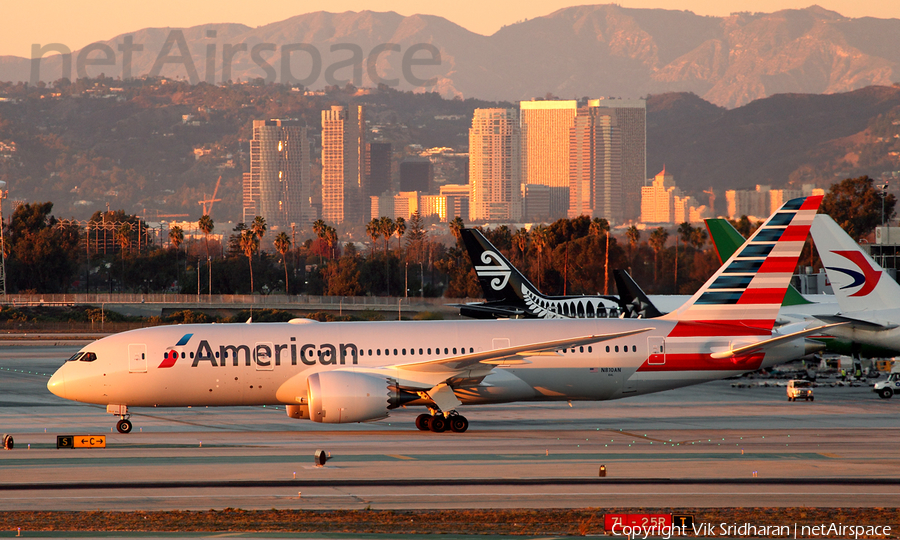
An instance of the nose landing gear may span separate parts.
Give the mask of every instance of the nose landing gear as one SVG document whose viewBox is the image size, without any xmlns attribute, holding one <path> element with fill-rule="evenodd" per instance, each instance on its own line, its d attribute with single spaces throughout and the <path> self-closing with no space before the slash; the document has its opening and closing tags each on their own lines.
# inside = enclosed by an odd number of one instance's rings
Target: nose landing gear
<svg viewBox="0 0 900 540">
<path fill-rule="evenodd" d="M 109 404 L 107 407 L 107 413 L 113 414 L 119 416 L 120 420 L 116 423 L 116 428 L 119 433 L 126 434 L 130 433 L 133 428 L 133 424 L 129 421 L 130 416 L 126 405 L 119 405 Z"/>
<path fill-rule="evenodd" d="M 119 433 L 126 434 L 130 433 L 133 429 L 133 425 L 127 417 L 119 420 L 116 425 L 116 428 Z"/>
</svg>

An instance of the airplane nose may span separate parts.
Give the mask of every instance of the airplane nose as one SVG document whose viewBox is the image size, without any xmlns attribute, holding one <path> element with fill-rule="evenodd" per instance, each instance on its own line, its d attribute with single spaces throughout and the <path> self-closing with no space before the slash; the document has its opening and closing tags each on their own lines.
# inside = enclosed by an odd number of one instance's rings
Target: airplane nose
<svg viewBox="0 0 900 540">
<path fill-rule="evenodd" d="M 48 382 L 47 386 L 50 392 L 62 398 L 66 398 L 65 385 L 65 377 L 61 370 L 59 370 L 53 374 Z"/>
</svg>

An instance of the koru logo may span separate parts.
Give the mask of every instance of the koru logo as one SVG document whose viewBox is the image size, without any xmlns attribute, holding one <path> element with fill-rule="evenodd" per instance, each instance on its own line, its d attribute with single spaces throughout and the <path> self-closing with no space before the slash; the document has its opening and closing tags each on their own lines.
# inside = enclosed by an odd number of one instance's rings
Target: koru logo
<svg viewBox="0 0 900 540">
<path fill-rule="evenodd" d="M 481 261 L 487 266 L 475 266 L 476 273 L 480 276 L 495 278 L 489 282 L 493 290 L 499 291 L 506 287 L 510 277 L 511 273 L 510 267 L 506 264 L 498 253 L 491 251 L 484 251 L 481 256 Z"/>
<path fill-rule="evenodd" d="M 853 279 L 853 282 L 842 287 L 841 290 L 862 286 L 858 291 L 848 296 L 858 297 L 865 296 L 874 290 L 880 280 L 882 272 L 876 270 L 869 262 L 863 253 L 856 251 L 841 251 L 833 250 L 832 253 L 839 255 L 847 259 L 856 265 L 862 272 L 845 268 L 835 267 L 828 267 L 828 269 L 843 273 Z"/>
</svg>

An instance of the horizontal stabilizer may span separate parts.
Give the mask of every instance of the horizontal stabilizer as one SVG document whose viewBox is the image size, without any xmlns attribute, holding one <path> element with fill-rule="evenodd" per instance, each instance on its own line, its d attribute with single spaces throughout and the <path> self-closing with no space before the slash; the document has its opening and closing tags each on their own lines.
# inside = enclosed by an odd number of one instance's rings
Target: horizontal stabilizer
<svg viewBox="0 0 900 540">
<path fill-rule="evenodd" d="M 845 322 L 840 322 L 820 326 L 772 338 L 726 351 L 715 352 L 710 355 L 712 359 L 724 359 L 739 356 L 773 347 L 785 342 L 817 333 L 828 328 L 848 324 Z"/>
<path fill-rule="evenodd" d="M 522 357 L 535 354 L 587 345 L 599 342 L 631 336 L 652 330 L 653 326 L 618 333 L 594 335 L 548 341 L 472 353 L 434 360 L 398 365 L 392 367 L 403 370 L 441 372 L 462 370 L 478 364 L 492 365 L 503 359 L 509 359 L 517 362 Z"/>
<path fill-rule="evenodd" d="M 816 315 L 816 318 L 824 322 L 835 323 L 844 323 L 850 328 L 866 330 L 889 330 L 897 327 L 899 325 L 893 324 L 885 325 L 879 323 L 837 314 L 838 315 Z"/>
</svg>

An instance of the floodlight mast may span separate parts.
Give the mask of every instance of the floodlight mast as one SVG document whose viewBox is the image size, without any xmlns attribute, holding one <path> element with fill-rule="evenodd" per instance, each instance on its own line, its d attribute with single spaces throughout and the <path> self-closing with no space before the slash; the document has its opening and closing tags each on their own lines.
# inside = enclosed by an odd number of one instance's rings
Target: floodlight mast
<svg viewBox="0 0 900 540">
<path fill-rule="evenodd" d="M 5 258 L 5 248 L 4 223 L 2 211 L 2 201 L 7 198 L 8 192 L 5 181 L 0 181 L 0 295 L 1 293 L 5 304 L 7 297 L 6 279 Z"/>
</svg>

